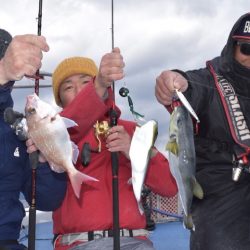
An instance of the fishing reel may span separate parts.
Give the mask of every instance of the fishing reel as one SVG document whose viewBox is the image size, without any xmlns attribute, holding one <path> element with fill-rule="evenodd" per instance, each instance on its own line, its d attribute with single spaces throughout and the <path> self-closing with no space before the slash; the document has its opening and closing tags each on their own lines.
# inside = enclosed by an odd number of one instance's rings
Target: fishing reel
<svg viewBox="0 0 250 250">
<path fill-rule="evenodd" d="M 98 147 L 93 149 L 94 148 L 91 148 L 89 143 L 88 142 L 84 143 L 81 153 L 81 161 L 83 166 L 86 167 L 88 166 L 91 160 L 91 153 L 100 153 L 101 151 L 101 138 L 103 137 L 107 137 L 109 133 L 109 129 L 110 127 L 107 121 L 100 121 L 102 122 L 97 121 L 94 126 L 95 136 L 96 139 L 98 143 Z"/>
<path fill-rule="evenodd" d="M 5 109 L 4 114 L 4 121 L 9 124 L 11 128 L 15 131 L 15 133 L 20 141 L 24 141 L 28 139 L 28 130 L 25 117 L 23 114 L 13 110 L 13 108 L 9 107 Z"/>
<path fill-rule="evenodd" d="M 243 171 L 244 172 L 250 173 L 250 167 L 248 165 L 248 159 L 246 157 L 242 157 L 244 158 L 238 160 L 237 162 L 235 159 L 235 158 L 234 156 L 233 163 L 236 166 L 234 167 L 233 168 L 232 173 L 232 177 L 233 181 L 237 182 L 239 179 Z"/>
</svg>

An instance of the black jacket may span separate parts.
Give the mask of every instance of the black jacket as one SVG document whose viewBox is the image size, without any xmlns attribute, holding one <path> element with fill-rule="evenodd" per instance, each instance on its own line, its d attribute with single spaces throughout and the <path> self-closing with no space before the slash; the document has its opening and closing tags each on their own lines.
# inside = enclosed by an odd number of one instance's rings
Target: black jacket
<svg viewBox="0 0 250 250">
<path fill-rule="evenodd" d="M 234 142 L 230 132 L 224 109 L 214 82 L 213 76 L 207 67 L 199 70 L 188 71 L 182 74 L 188 79 L 189 87 L 185 94 L 200 119 L 199 133 L 195 136 L 195 143 L 197 159 L 196 174 L 197 178 L 204 190 L 205 196 L 203 200 L 193 199 L 192 213 L 196 230 L 191 233 L 191 250 L 250 250 L 250 173 L 242 173 L 238 182 L 232 181 L 232 175 L 234 147 Z M 233 57 L 234 51 L 235 41 L 232 36 L 239 25 L 244 15 L 235 24 L 229 36 L 227 43 L 220 56 L 210 61 L 214 68 L 230 82 L 233 86 L 237 95 L 248 126 L 250 129 L 250 69 L 239 64 Z"/>
</svg>

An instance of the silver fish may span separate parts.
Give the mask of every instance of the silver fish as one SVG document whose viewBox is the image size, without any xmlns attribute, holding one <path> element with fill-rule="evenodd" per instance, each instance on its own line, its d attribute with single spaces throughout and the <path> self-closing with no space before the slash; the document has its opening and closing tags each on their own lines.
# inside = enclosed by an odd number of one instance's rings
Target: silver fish
<svg viewBox="0 0 250 250">
<path fill-rule="evenodd" d="M 172 174 L 175 178 L 178 188 L 178 192 L 184 213 L 184 226 L 188 229 L 195 230 L 195 226 L 193 223 L 191 212 L 191 207 L 193 196 L 194 194 L 197 198 L 202 199 L 203 197 L 203 191 L 201 187 L 195 178 L 196 160 L 194 141 L 193 127 L 193 123 L 191 119 L 190 115 L 188 111 L 185 107 L 181 105 L 174 108 L 172 115 L 171 113 L 169 132 L 169 141 L 165 148 L 169 151 L 170 169 Z"/>
<path fill-rule="evenodd" d="M 147 170 L 150 157 L 151 153 L 151 149 L 157 137 L 158 129 L 156 121 L 152 120 L 141 126 L 137 126 L 132 138 L 129 154 L 131 162 L 132 168 L 132 176 L 131 180 L 135 197 L 137 201 L 139 210 L 142 215 L 143 211 L 140 201 L 141 201 L 141 194 L 144 181 Z"/>
<path fill-rule="evenodd" d="M 76 152 L 76 145 L 72 144 L 68 133 L 67 128 L 68 127 L 76 126 L 77 124 L 71 120 L 66 118 L 61 117 L 53 107 L 47 103 L 43 101 L 35 94 L 28 96 L 25 108 L 26 122 L 27 122 L 28 132 L 29 137 L 32 139 L 36 146 L 44 156 L 48 162 L 52 170 L 56 172 L 62 172 L 66 171 L 68 175 L 74 191 L 76 196 L 79 198 L 81 189 L 82 182 L 91 181 L 98 181 L 98 180 L 82 173 L 75 168 L 72 162 L 74 158 L 73 154 Z"/>
</svg>

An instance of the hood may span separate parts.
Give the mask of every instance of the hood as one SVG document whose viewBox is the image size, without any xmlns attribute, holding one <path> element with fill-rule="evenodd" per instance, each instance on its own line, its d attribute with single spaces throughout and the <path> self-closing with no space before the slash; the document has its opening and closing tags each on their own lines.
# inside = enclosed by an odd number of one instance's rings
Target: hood
<svg viewBox="0 0 250 250">
<path fill-rule="evenodd" d="M 13 101 L 11 95 L 12 87 L 14 83 L 13 81 L 12 81 L 8 83 L 0 86 L 0 115 L 2 116 L 4 112 L 4 110 L 8 107 L 13 107 Z M 2 29 L 0 29 L 0 60 L 2 59 L 4 55 L 6 50 L 10 43 L 12 39 L 12 36 L 6 30 Z"/>
<path fill-rule="evenodd" d="M 250 69 L 245 67 L 239 63 L 234 59 L 234 47 L 236 43 L 236 39 L 246 39 L 250 41 L 250 26 L 248 27 L 247 29 L 247 25 L 250 24 L 250 12 L 241 16 L 236 22 L 232 28 L 228 38 L 227 43 L 223 49 L 221 53 L 221 55 L 219 59 L 219 68 L 222 73 L 222 74 L 227 75 L 233 80 L 241 78 L 250 81 Z"/>
<path fill-rule="evenodd" d="M 0 29 L 0 59 L 2 59 L 4 55 L 6 50 L 10 43 L 12 39 L 12 35 L 11 37 L 10 33 L 3 29 Z"/>
</svg>

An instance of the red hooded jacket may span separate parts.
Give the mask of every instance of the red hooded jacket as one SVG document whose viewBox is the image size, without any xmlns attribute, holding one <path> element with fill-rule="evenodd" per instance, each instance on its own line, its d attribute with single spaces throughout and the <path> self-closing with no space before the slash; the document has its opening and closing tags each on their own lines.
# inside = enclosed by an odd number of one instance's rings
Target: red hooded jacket
<svg viewBox="0 0 250 250">
<path fill-rule="evenodd" d="M 113 224 L 112 209 L 112 177 L 111 154 L 105 146 L 105 141 L 102 141 L 102 149 L 100 153 L 91 153 L 91 159 L 90 164 L 86 167 L 82 167 L 79 157 L 75 167 L 82 172 L 93 177 L 97 178 L 100 182 L 92 182 L 91 184 L 83 183 L 80 198 L 76 197 L 68 180 L 67 191 L 64 200 L 60 208 L 53 213 L 54 229 L 54 234 L 61 234 L 111 229 Z M 62 111 L 61 115 L 75 121 L 79 126 L 68 129 L 72 139 L 78 146 L 80 153 L 84 143 L 88 142 L 92 148 L 97 148 L 98 143 L 95 137 L 93 125 L 98 121 L 109 120 L 108 113 L 112 105 L 112 91 L 109 91 L 109 97 L 105 102 L 96 94 L 93 82 L 90 82 L 66 108 Z M 119 153 L 119 200 L 120 228 L 133 229 L 138 229 L 145 228 L 146 223 L 145 216 L 140 214 L 136 200 L 134 196 L 132 185 L 127 182 L 131 177 L 131 163 L 123 154 Z M 157 153 L 150 161 L 147 173 L 145 180 L 145 184 L 155 192 L 163 196 L 173 196 L 177 193 L 177 189 L 175 181 L 170 173 L 168 161 L 161 153 Z M 135 122 L 118 119 L 118 125 L 123 125 L 132 138 L 136 126 Z M 119 114 L 120 116 L 120 110 L 116 108 Z"/>
</svg>

